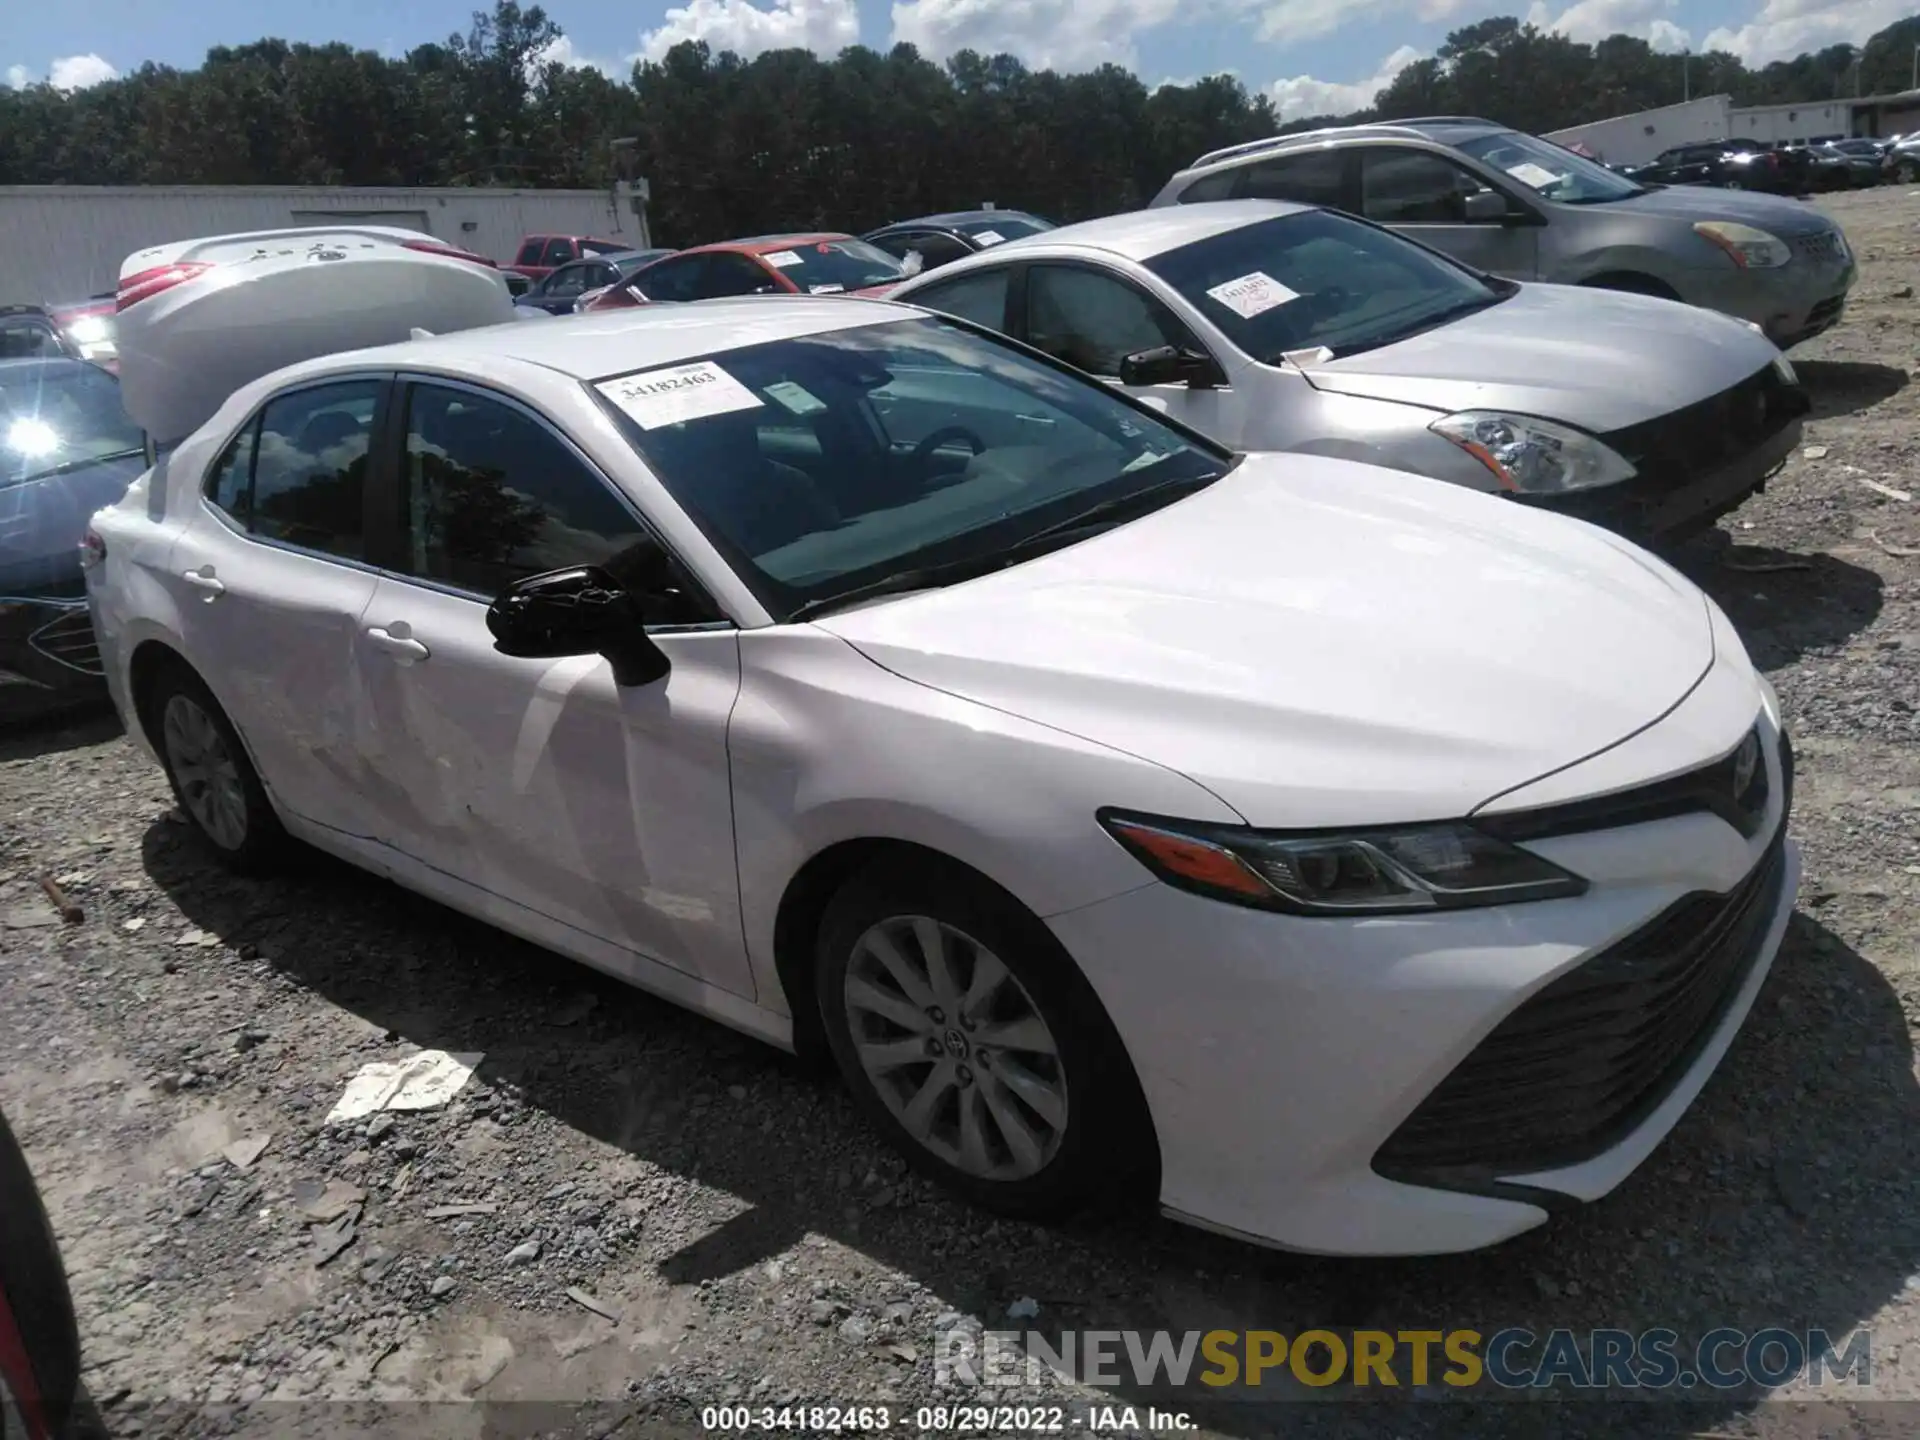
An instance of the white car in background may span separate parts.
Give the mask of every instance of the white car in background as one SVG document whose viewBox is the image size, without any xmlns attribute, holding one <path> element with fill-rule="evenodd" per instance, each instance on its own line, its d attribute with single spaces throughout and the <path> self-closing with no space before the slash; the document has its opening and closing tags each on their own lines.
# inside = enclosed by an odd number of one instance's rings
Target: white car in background
<svg viewBox="0 0 1920 1440">
<path fill-rule="evenodd" d="M 865 1111 L 918 1168 L 999 1211 L 1044 1217 L 1137 1182 L 1178 1218 L 1282 1247 L 1375 1254 L 1456 1251 L 1498 1242 L 1619 1184 L 1675 1123 L 1727 1049 L 1774 960 L 1800 871 L 1786 828 L 1791 764 L 1775 700 L 1721 611 L 1675 571 L 1597 529 L 1339 459 L 1234 454 L 1090 379 L 975 327 L 877 300 L 755 297 L 499 326 L 478 302 L 462 332 L 355 349 L 382 317 L 337 308 L 322 269 L 293 256 L 237 276 L 211 270 L 122 312 L 126 365 L 166 364 L 169 328 L 191 334 L 198 285 L 271 289 L 312 357 L 223 393 L 178 391 L 142 423 L 192 433 L 92 527 L 89 584 L 106 672 L 130 734 L 156 754 L 205 844 L 246 870 L 281 859 L 291 836 L 777 1045 L 831 1053 Z M 456 261 L 414 255 L 425 294 Z"/>
</svg>

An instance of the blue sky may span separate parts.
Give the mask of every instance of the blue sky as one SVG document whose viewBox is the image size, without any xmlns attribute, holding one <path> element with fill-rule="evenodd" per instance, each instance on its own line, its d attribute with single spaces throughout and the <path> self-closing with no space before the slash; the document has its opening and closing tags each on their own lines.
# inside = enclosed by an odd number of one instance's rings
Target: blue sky
<svg viewBox="0 0 1920 1440">
<path fill-rule="evenodd" d="M 1626 30 L 1667 49 L 1719 47 L 1757 64 L 1840 41 L 1856 42 L 1913 10 L 1920 0 L 1512 0 L 1506 5 L 1480 0 L 687 0 L 615 5 L 602 0 L 555 0 L 544 8 L 567 34 L 558 58 L 623 74 L 634 56 L 660 53 L 680 39 L 697 38 L 746 54 L 796 44 L 827 55 L 852 42 L 883 48 L 904 38 L 937 58 L 963 48 L 1010 51 L 1033 64 L 1072 70 L 1114 60 L 1153 83 L 1231 71 L 1250 87 L 1272 94 L 1286 116 L 1356 108 L 1405 63 L 1431 52 L 1449 30 L 1490 14 L 1515 13 L 1584 41 Z M 47 80 L 66 89 L 98 82 L 148 61 L 192 67 L 210 46 L 273 36 L 290 40 L 339 41 L 392 53 L 466 27 L 475 0 L 320 0 L 202 0 L 188 7 L 145 0 L 67 0 L 45 5 L 19 0 L 0 38 L 0 81 L 17 86 Z"/>
</svg>

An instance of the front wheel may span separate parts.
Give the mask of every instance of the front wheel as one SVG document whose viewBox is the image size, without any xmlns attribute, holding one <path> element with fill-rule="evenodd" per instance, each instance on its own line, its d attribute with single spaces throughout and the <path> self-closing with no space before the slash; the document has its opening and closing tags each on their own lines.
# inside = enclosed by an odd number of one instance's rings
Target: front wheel
<svg viewBox="0 0 1920 1440">
<path fill-rule="evenodd" d="M 198 838 L 228 866 L 241 873 L 259 873 L 272 867 L 283 855 L 288 839 L 235 728 L 204 683 L 183 663 L 166 670 L 151 687 L 144 708 L 148 728 L 176 798 Z"/>
<path fill-rule="evenodd" d="M 842 1075 L 867 1114 L 914 1168 L 988 1209 L 1044 1220 L 1072 1212 L 1100 1191 L 1123 1193 L 1141 1178 L 1155 1151 L 1133 1067 L 1093 991 L 1037 919 L 973 875 L 938 865 L 879 866 L 855 878 L 831 904 L 822 927 L 815 977 L 824 1028 Z"/>
</svg>

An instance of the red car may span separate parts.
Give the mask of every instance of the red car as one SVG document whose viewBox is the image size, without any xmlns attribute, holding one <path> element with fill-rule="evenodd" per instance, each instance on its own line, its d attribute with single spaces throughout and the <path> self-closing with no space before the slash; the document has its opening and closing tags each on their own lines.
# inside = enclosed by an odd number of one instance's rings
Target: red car
<svg viewBox="0 0 1920 1440">
<path fill-rule="evenodd" d="M 813 233 L 753 237 L 684 250 L 642 269 L 622 283 L 602 291 L 578 305 L 578 312 L 623 308 L 659 301 L 679 302 L 754 294 L 846 294 L 878 298 L 909 277 L 901 261 L 870 243 L 843 233 Z"/>
<path fill-rule="evenodd" d="M 79 1337 L 69 1287 L 50 1225 L 22 1151 L 0 1115 L 0 1435 L 24 1434 L 25 1440 L 52 1440 L 65 1432 L 77 1393 L 80 1365 Z"/>
<path fill-rule="evenodd" d="M 516 252 L 514 261 L 501 268 L 527 277 L 531 281 L 543 278 L 554 269 L 576 260 L 593 256 L 629 253 L 638 247 L 630 240 L 621 241 L 574 235 L 537 234 L 524 236 Z"/>
</svg>

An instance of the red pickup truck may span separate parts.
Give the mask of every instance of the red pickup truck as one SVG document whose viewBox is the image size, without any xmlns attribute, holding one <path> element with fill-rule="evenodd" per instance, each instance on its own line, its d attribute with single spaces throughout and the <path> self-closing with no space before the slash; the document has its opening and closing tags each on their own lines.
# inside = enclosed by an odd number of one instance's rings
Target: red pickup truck
<svg viewBox="0 0 1920 1440">
<path fill-rule="evenodd" d="M 537 281 L 559 266 L 587 256 L 623 253 L 637 248 L 633 242 L 610 240 L 586 236 L 538 234 L 524 236 L 512 262 L 502 268 Z"/>
</svg>

